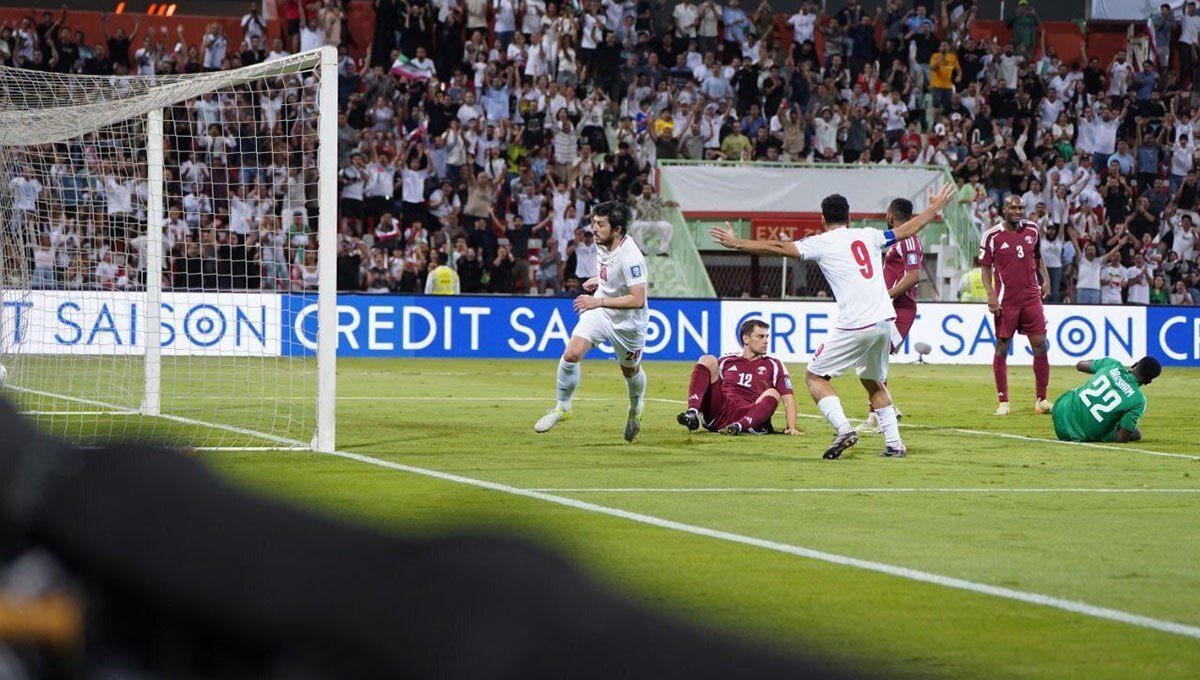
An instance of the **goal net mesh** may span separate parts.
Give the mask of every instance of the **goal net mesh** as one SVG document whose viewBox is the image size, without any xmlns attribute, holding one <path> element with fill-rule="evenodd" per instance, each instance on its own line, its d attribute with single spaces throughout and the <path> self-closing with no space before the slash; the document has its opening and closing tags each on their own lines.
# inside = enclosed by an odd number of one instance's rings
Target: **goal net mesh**
<svg viewBox="0 0 1200 680">
<path fill-rule="evenodd" d="M 89 77 L 0 68 L 0 274 L 3 280 L 0 350 L 5 395 L 47 430 L 83 443 L 133 437 L 198 448 L 304 447 L 311 443 L 316 425 L 317 363 L 312 332 L 303 343 L 296 334 L 293 311 L 316 302 L 320 56 L 316 51 L 237 70 L 193 75 Z"/>
</svg>

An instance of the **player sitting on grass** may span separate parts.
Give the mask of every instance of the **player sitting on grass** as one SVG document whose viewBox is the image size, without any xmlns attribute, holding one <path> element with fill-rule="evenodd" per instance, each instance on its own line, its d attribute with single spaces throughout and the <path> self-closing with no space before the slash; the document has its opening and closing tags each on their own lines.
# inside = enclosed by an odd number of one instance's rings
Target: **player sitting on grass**
<svg viewBox="0 0 1200 680">
<path fill-rule="evenodd" d="M 702 424 L 707 430 L 736 435 L 746 432 L 761 434 L 772 433 L 771 419 L 781 400 L 785 406 L 786 434 L 796 435 L 796 404 L 789 372 L 781 361 L 767 355 L 769 332 L 768 324 L 758 319 L 749 319 L 740 326 L 741 354 L 726 354 L 718 359 L 710 355 L 700 357 L 693 369 L 688 391 L 688 409 L 677 416 L 677 422 L 695 432 Z"/>
<path fill-rule="evenodd" d="M 1127 368 L 1115 359 L 1107 358 L 1077 362 L 1076 370 L 1093 375 L 1084 385 L 1065 393 L 1054 402 L 1051 413 L 1056 435 L 1061 440 L 1083 442 L 1114 442 L 1122 443 L 1141 440 L 1141 434 L 1137 426 L 1145 411 L 1146 399 L 1140 387 L 1149 384 L 1161 374 L 1161 366 L 1155 358 L 1147 356 Z"/>
</svg>

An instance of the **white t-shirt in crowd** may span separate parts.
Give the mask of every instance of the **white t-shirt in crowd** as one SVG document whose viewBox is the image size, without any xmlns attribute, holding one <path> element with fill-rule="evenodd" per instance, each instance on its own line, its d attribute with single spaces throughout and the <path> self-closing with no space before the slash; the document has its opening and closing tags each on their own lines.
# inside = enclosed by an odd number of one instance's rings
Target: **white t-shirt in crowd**
<svg viewBox="0 0 1200 680">
<path fill-rule="evenodd" d="M 1097 118 L 1092 126 L 1094 133 L 1093 153 L 1111 154 L 1115 153 L 1116 135 L 1117 131 L 1121 124 L 1121 119 L 1115 118 L 1106 122 L 1101 118 Z"/>
<path fill-rule="evenodd" d="M 1147 266 L 1140 268 L 1136 266 L 1129 266 L 1125 272 L 1127 287 L 1127 303 L 1149 305 L 1150 284 L 1152 277 Z"/>
<path fill-rule="evenodd" d="M 1101 304 L 1122 304 L 1121 290 L 1126 276 L 1125 268 L 1118 264 L 1107 264 L 1102 267 L 1100 272 L 1101 292 Z"/>
<path fill-rule="evenodd" d="M 1078 258 L 1078 267 L 1077 288 L 1096 290 L 1100 290 L 1100 272 L 1103 265 L 1102 258 L 1098 256 L 1091 260 L 1088 260 L 1085 255 Z"/>
<path fill-rule="evenodd" d="M 794 44 L 801 44 L 806 41 L 813 40 L 816 21 L 816 15 L 809 13 L 798 13 L 788 18 L 788 25 L 792 26 L 794 35 L 793 35 Z"/>
</svg>

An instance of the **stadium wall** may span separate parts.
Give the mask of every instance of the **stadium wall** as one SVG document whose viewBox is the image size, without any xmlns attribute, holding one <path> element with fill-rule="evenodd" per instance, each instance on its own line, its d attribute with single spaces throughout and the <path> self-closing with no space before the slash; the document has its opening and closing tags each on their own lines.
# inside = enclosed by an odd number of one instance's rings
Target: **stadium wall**
<svg viewBox="0 0 1200 680">
<path fill-rule="evenodd" d="M 339 300 L 339 357 L 418 357 L 555 358 L 561 354 L 576 318 L 568 298 L 476 296 L 440 297 L 377 295 L 340 295 Z M 261 293 L 164 293 L 161 313 L 163 354 L 195 356 L 306 356 L 314 353 L 316 296 Z M 737 351 L 739 323 L 754 316 L 772 325 L 771 352 L 787 362 L 808 362 L 834 326 L 836 303 L 822 301 L 652 299 L 651 320 L 645 352 L 647 360 L 693 360 L 700 355 Z M 0 308 L 1 354 L 139 355 L 145 348 L 145 294 L 92 291 L 5 291 Z M 1047 305 L 1051 364 L 1070 365 L 1081 359 L 1108 355 L 1129 363 L 1149 353 L 1168 366 L 1200 366 L 1200 307 L 1172 307 Z M 915 343 L 930 344 L 929 362 L 945 364 L 990 364 L 995 329 L 984 304 L 920 303 L 918 320 L 894 361 L 916 362 Z M 1032 363 L 1028 342 L 1019 336 L 1012 348 L 1013 364 Z"/>
</svg>

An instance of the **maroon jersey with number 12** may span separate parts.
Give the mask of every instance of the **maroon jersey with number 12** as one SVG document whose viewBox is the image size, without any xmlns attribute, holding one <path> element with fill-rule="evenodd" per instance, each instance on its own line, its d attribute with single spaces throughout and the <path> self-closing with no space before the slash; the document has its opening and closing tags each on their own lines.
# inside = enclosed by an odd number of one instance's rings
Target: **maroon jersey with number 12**
<svg viewBox="0 0 1200 680">
<path fill-rule="evenodd" d="M 718 362 L 719 378 L 724 398 L 738 405 L 752 404 L 768 389 L 773 387 L 782 395 L 794 393 L 788 371 L 782 362 L 773 357 L 763 356 L 756 359 L 745 359 L 739 354 L 730 354 L 721 357 Z"/>
<path fill-rule="evenodd" d="M 980 264 L 993 267 L 998 285 L 998 296 L 1001 307 L 1013 308 L 1041 302 L 1041 290 L 1037 273 L 1037 263 L 1040 258 L 1039 243 L 1039 230 L 1035 223 L 1022 220 L 1017 230 L 1009 230 L 1002 221 L 983 234 L 980 249 Z"/>
</svg>

